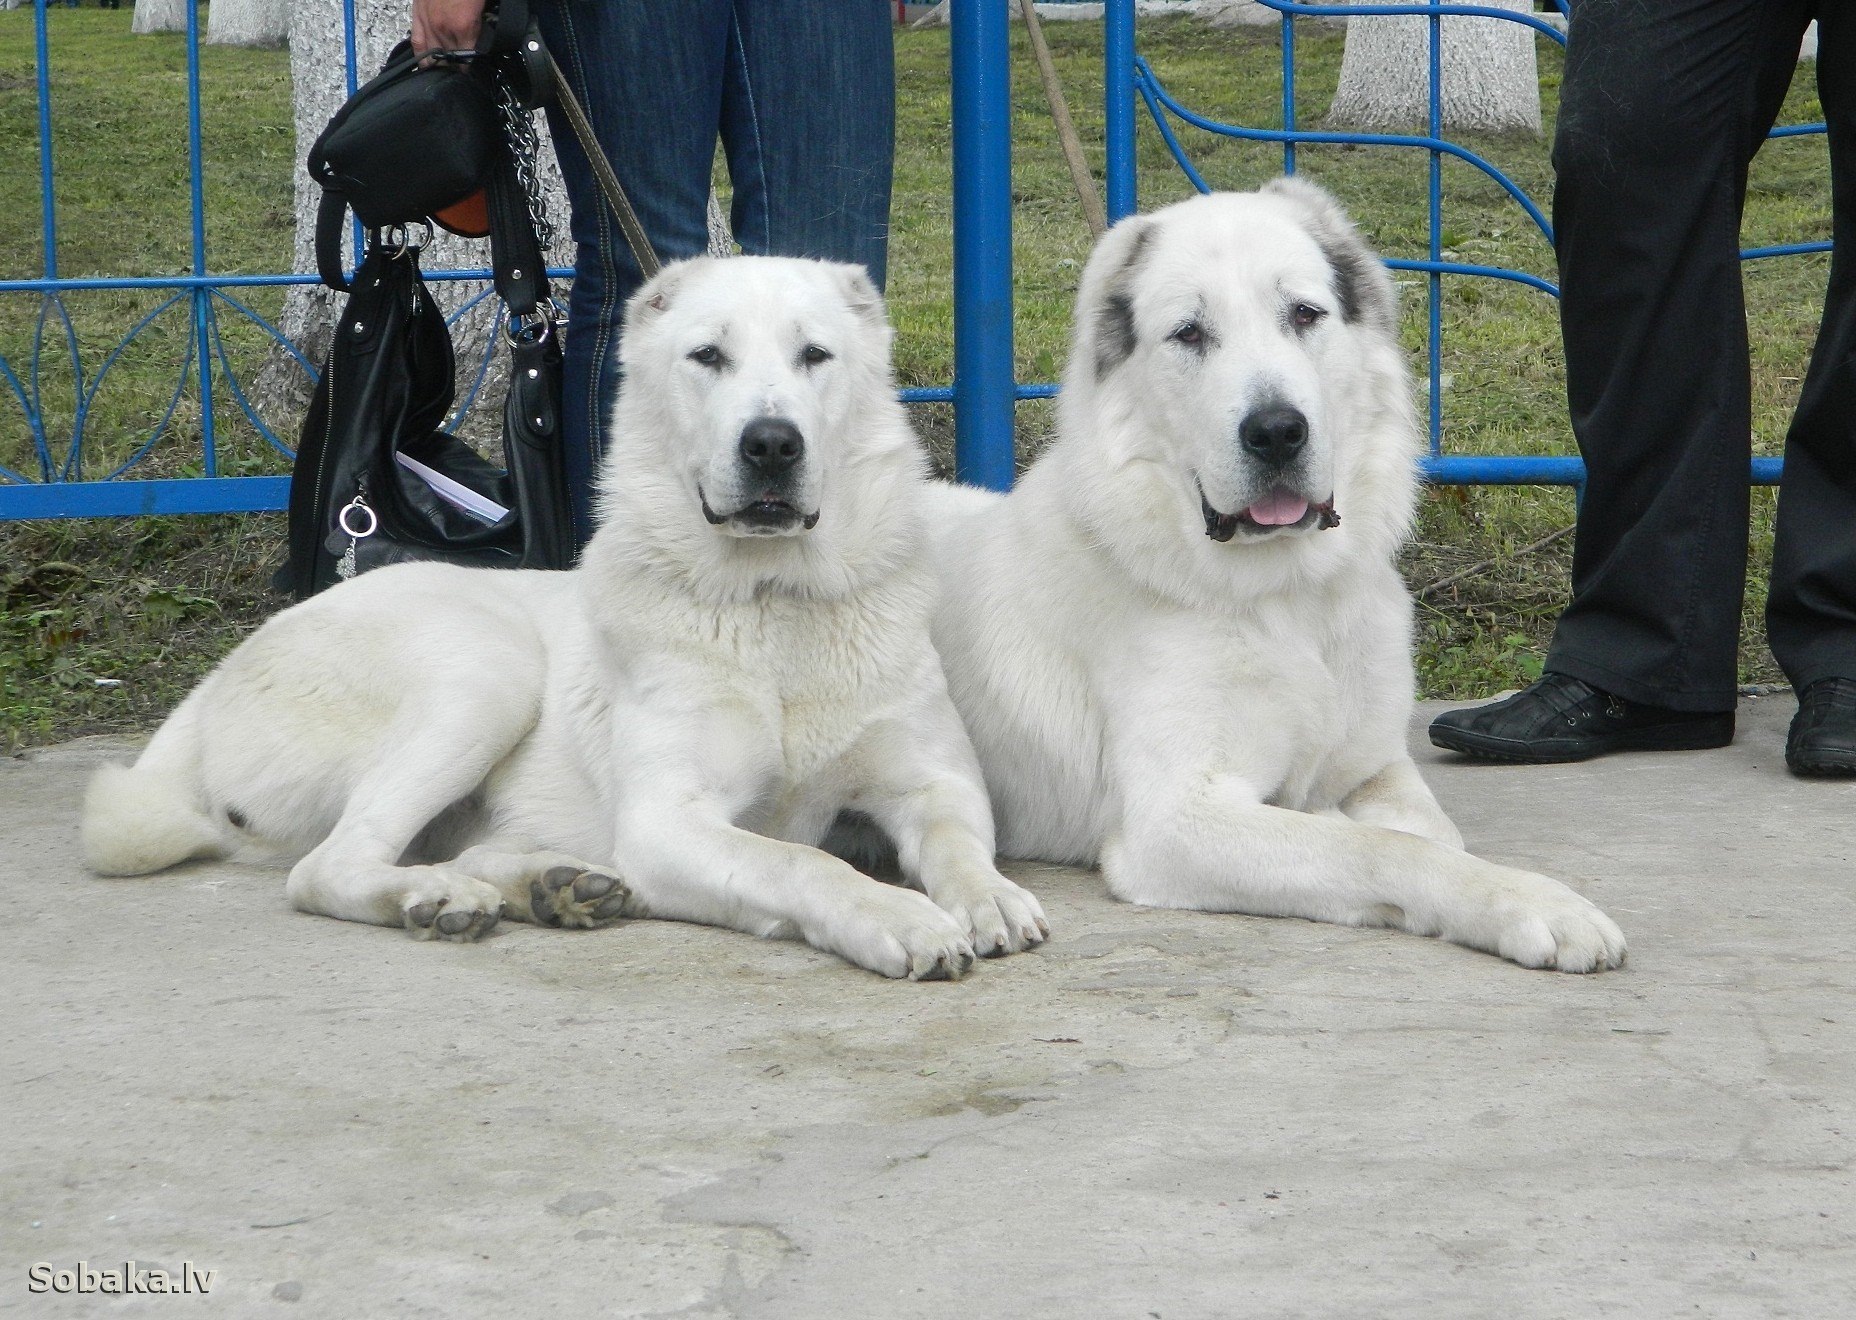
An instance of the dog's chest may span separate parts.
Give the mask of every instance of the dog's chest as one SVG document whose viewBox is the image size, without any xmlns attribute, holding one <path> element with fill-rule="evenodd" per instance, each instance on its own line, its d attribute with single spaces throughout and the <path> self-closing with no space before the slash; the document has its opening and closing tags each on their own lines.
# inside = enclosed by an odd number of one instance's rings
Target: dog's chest
<svg viewBox="0 0 1856 1320">
<path fill-rule="evenodd" d="M 1287 652 L 1282 658 L 1291 663 L 1277 691 L 1292 695 L 1296 727 L 1289 728 L 1281 779 L 1271 800 L 1278 806 L 1319 812 L 1336 806 L 1395 755 L 1403 736 L 1403 722 L 1410 703 L 1409 661 L 1403 654 L 1401 637 L 1386 637 L 1364 610 L 1341 616 L 1332 630 L 1318 630 L 1303 638 L 1305 650 Z"/>
<path fill-rule="evenodd" d="M 802 786 L 854 752 L 872 724 L 900 711 L 918 682 L 925 656 L 931 655 L 925 619 L 916 612 L 899 616 L 868 600 L 822 603 L 773 598 L 742 607 L 721 623 L 723 640 L 770 740 L 778 747 L 779 776 L 788 787 Z"/>
<path fill-rule="evenodd" d="M 1389 757 L 1388 728 L 1402 736 L 1402 707 L 1409 702 L 1408 687 L 1400 696 L 1397 646 L 1381 635 L 1381 622 L 1357 602 L 1323 602 L 1333 608 L 1311 612 L 1305 602 L 1255 601 L 1242 615 L 1193 622 L 1169 638 L 1170 660 L 1145 649 L 1140 657 L 1148 673 L 1192 675 L 1169 704 L 1175 712 L 1192 711 L 1197 731 L 1180 730 L 1182 737 L 1205 739 L 1211 762 L 1251 784 L 1273 805 L 1300 810 L 1323 810 L 1336 805 Z"/>
</svg>

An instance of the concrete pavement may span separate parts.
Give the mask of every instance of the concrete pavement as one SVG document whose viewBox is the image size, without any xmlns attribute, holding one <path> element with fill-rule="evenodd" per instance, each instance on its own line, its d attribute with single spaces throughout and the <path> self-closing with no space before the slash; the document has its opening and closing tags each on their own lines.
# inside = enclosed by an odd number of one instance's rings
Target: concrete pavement
<svg viewBox="0 0 1856 1320">
<path fill-rule="evenodd" d="M 1588 979 L 1522 970 L 1488 956 L 1402 934 L 1118 906 L 1088 873 L 1027 865 L 1014 872 L 1042 896 L 1056 935 L 1037 953 L 982 966 L 962 984 L 891 984 L 803 947 L 663 922 L 568 933 L 508 925 L 482 946 L 444 946 L 288 911 L 277 873 L 208 865 L 129 882 L 89 878 L 75 859 L 76 811 L 87 769 L 117 745 L 88 740 L 0 764 L 0 986 L 0 1315 L 380 1317 L 1205 1317 L 1831 1317 L 1856 1314 L 1856 959 L 1856 786 L 1791 780 L 1779 755 L 1789 699 L 1743 703 L 1739 742 L 1719 752 L 1630 756 L 1565 768 L 1476 767 L 1423 750 L 1428 776 L 1478 852 L 1563 877 L 1611 911 L 1632 941 L 1628 968 Z M 118 1268 L 125 1259 L 178 1274 L 184 1261 L 215 1275 L 204 1297 L 29 1294 L 30 1266 Z"/>
</svg>

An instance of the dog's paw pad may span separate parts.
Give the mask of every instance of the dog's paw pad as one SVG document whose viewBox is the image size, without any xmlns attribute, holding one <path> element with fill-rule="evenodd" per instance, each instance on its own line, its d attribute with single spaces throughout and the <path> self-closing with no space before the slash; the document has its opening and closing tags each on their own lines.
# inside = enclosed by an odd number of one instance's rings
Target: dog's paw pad
<svg viewBox="0 0 1856 1320">
<path fill-rule="evenodd" d="M 617 878 L 609 875 L 589 872 L 581 875 L 573 882 L 573 891 L 576 902 L 587 903 L 606 897 L 618 883 Z"/>
<path fill-rule="evenodd" d="M 559 927 L 590 928 L 622 917 L 631 893 L 619 877 L 608 872 L 558 865 L 530 884 L 530 902 L 532 914 L 538 923 Z"/>
<path fill-rule="evenodd" d="M 630 892 L 622 888 L 617 892 L 612 893 L 595 907 L 594 914 L 597 918 L 604 920 L 615 919 L 623 915 L 630 899 Z"/>
<path fill-rule="evenodd" d="M 501 916 L 503 908 L 500 901 L 476 905 L 439 898 L 424 900 L 410 904 L 404 909 L 404 925 L 415 938 L 428 940 L 435 939 L 456 942 L 474 942 L 494 928 Z"/>
</svg>

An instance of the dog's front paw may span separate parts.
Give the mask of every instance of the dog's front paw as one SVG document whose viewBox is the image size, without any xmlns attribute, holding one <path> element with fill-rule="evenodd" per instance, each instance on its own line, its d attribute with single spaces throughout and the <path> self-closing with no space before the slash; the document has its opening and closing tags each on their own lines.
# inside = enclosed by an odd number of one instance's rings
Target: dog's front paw
<svg viewBox="0 0 1856 1320">
<path fill-rule="evenodd" d="M 976 961 L 973 942 L 955 920 L 919 892 L 872 883 L 868 892 L 849 904 L 826 932 L 808 942 L 838 953 L 855 964 L 889 977 L 919 980 L 958 980 Z"/>
<path fill-rule="evenodd" d="M 935 902 L 965 929 L 977 953 L 982 957 L 997 957 L 1034 947 L 1049 938 L 1049 925 L 1037 897 L 990 868 L 985 872 L 937 883 L 931 892 Z"/>
<path fill-rule="evenodd" d="M 1496 952 L 1526 967 L 1585 973 L 1621 967 L 1627 957 L 1626 939 L 1616 924 L 1597 906 L 1563 884 L 1544 876 L 1530 875 L 1534 891 L 1525 904 L 1520 904 L 1500 932 Z"/>
<path fill-rule="evenodd" d="M 430 872 L 429 876 L 407 890 L 402 900 L 403 923 L 409 933 L 421 940 L 436 939 L 457 942 L 476 941 L 495 927 L 503 912 L 503 898 L 495 888 L 476 879 L 433 868 L 419 868 Z"/>
<path fill-rule="evenodd" d="M 535 922 L 556 927 L 593 928 L 621 918 L 631 897 L 630 890 L 619 877 L 607 871 L 569 866 L 555 866 L 529 885 L 530 909 Z"/>
</svg>

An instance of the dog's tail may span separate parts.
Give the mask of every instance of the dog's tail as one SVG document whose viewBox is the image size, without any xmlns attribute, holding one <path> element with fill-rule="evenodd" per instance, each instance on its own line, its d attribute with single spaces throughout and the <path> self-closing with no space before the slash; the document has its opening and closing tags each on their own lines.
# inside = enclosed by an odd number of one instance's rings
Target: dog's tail
<svg viewBox="0 0 1856 1320">
<path fill-rule="evenodd" d="M 226 857 L 237 845 L 237 836 L 229 822 L 216 820 L 209 812 L 201 784 L 197 728 L 184 706 L 162 726 L 134 765 L 104 764 L 89 782 L 83 809 L 81 832 L 83 857 L 91 870 L 104 876 L 131 876 L 155 872 L 190 859 Z"/>
</svg>

